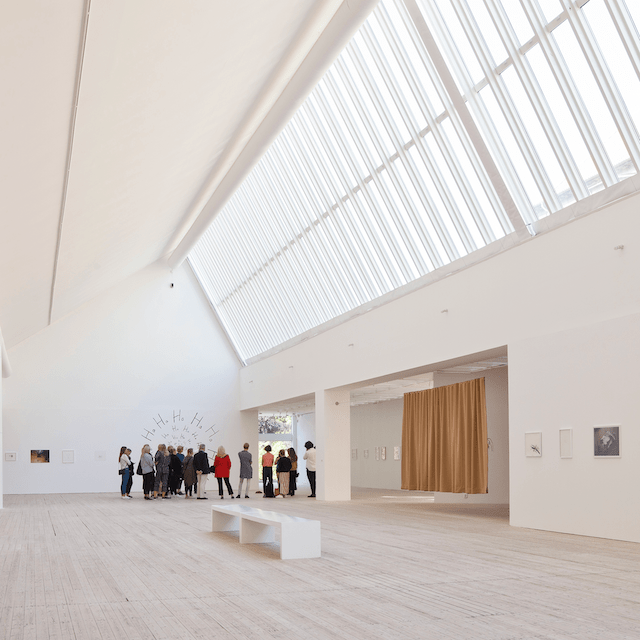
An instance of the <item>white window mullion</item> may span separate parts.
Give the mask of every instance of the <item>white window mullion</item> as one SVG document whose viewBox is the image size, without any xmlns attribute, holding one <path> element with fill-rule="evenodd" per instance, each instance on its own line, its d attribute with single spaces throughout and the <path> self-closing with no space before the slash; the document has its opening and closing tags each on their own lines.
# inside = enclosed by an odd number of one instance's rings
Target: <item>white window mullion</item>
<svg viewBox="0 0 640 640">
<path fill-rule="evenodd" d="M 389 134 L 395 145 L 396 152 L 402 164 L 406 165 L 407 157 L 404 151 L 404 142 L 401 138 L 399 132 L 387 107 L 376 86 L 375 81 L 371 76 L 359 50 L 353 41 L 346 47 L 352 60 L 359 72 L 361 79 Z M 424 224 L 421 216 L 407 195 L 390 159 L 386 158 L 385 165 L 401 200 L 428 255 L 434 265 L 441 266 L 443 262 Z M 440 238 L 450 259 L 457 257 L 457 251 L 432 201 L 428 198 L 429 205 L 425 206 L 426 212 L 434 226 L 437 230 L 442 232 Z"/>
<path fill-rule="evenodd" d="M 539 40 L 542 51 L 561 91 L 589 152 L 604 186 L 607 187 L 617 183 L 617 176 L 614 168 L 600 140 L 585 106 L 575 86 L 570 73 L 565 64 L 560 50 L 553 37 L 548 31 L 537 4 L 534 0 L 519 0 Z"/>
<path fill-rule="evenodd" d="M 517 41 L 503 8 L 492 0 L 483 0 L 486 6 L 506 48 L 516 72 L 530 101 L 572 192 L 577 201 L 588 196 L 589 192 L 574 159 L 568 150 L 561 131 L 545 99 L 542 91 L 525 57 L 520 53 Z"/>
<path fill-rule="evenodd" d="M 305 264 L 292 248 L 297 239 L 297 235 L 286 214 L 289 208 L 282 200 L 286 197 L 286 190 L 276 188 L 279 177 L 273 170 L 266 172 L 266 167 L 273 167 L 270 163 L 270 152 L 265 155 L 259 166 L 259 171 L 255 171 L 260 180 L 260 184 L 264 193 L 271 194 L 271 198 L 281 213 L 280 217 L 277 210 L 273 218 L 282 227 L 288 223 L 290 228 L 282 230 L 291 239 L 288 244 L 287 253 L 292 254 L 288 257 L 295 265 L 294 270 L 296 270 L 295 277 L 297 286 L 302 285 L 301 291 L 311 308 L 315 308 L 316 316 L 324 318 L 331 315 L 326 296 L 322 295 L 317 276 L 319 269 L 311 269 L 312 264 Z"/>
<path fill-rule="evenodd" d="M 427 121 L 428 126 L 478 229 L 486 244 L 495 240 L 495 236 L 485 217 L 481 206 L 467 177 L 440 126 L 435 119 L 436 114 L 432 112 L 417 84 L 415 74 L 398 35 L 390 21 L 384 5 L 381 5 L 377 11 L 378 21 L 396 61 L 418 105 Z M 433 171 L 437 166 L 427 145 L 421 144 L 421 134 L 406 104 L 403 100 L 407 116 L 406 124 L 410 129 L 418 151 L 433 178 Z M 457 205 L 449 211 L 452 220 L 468 252 L 477 248 Z M 394 84 L 397 95 L 403 96 L 387 62 L 380 55 L 380 61 L 390 81 Z M 369 31 L 370 37 L 375 40 L 375 34 Z M 446 185 L 441 175 L 437 177 Z"/>
<path fill-rule="evenodd" d="M 316 194 L 320 195 L 323 189 L 318 183 L 310 162 L 295 133 L 288 128 L 281 135 L 281 139 L 284 149 L 294 161 L 290 166 L 298 178 L 299 183 L 307 193 L 307 199 L 317 207 L 316 212 L 318 224 L 315 226 L 326 240 L 328 246 L 339 264 L 338 276 L 342 285 L 342 293 L 350 309 L 366 301 L 364 291 L 351 279 L 347 280 L 339 273 L 346 274 L 350 272 L 350 268 L 341 247 L 328 226 L 327 221 L 332 206 L 323 199 L 324 209 L 319 207 L 312 191 L 315 187 Z M 304 168 L 306 175 L 301 175 Z M 294 160 L 297 156 L 299 163 Z"/>
<path fill-rule="evenodd" d="M 342 165 L 340 156 L 329 139 L 319 118 L 314 105 L 311 100 L 307 100 L 303 108 L 307 114 L 317 136 L 321 143 L 346 194 L 345 198 L 349 199 L 354 210 L 358 216 L 372 245 L 377 245 L 372 229 L 370 229 L 357 199 L 352 197 L 353 187 L 345 177 L 346 173 Z M 352 235 L 379 291 L 378 295 L 388 290 L 388 286 L 378 266 L 371 256 L 369 249 L 361 238 L 359 230 L 347 211 L 343 208 L 345 212 L 344 220 Z M 317 87 L 313 97 L 320 96 L 318 100 L 321 106 L 322 98 Z M 341 140 L 341 136 L 334 128 L 333 132 L 337 142 Z M 353 175 L 358 179 L 357 169 Z"/>
<path fill-rule="evenodd" d="M 499 107 L 536 183 L 546 206 L 551 212 L 558 210 L 561 206 L 550 179 L 531 141 L 528 133 L 523 124 L 503 81 L 495 70 L 495 65 L 483 39 L 477 32 L 475 21 L 466 4 L 465 0 L 452 0 L 452 4 L 465 32 L 475 51 L 482 70 L 489 82 L 489 88 L 484 90 L 492 90 Z"/>
<path fill-rule="evenodd" d="M 583 12 L 575 7 L 573 0 L 560 0 L 562 4 L 568 13 L 570 24 L 577 38 L 589 66 L 598 85 L 637 172 L 640 167 L 640 150 L 638 146 L 638 135 L 615 83 L 598 47 Z"/>
<path fill-rule="evenodd" d="M 639 79 L 640 79 L 640 49 L 638 45 L 638 36 L 633 26 L 634 23 L 624 0 L 603 0 L 611 16 L 620 37 L 627 52 L 630 61 Z M 635 3 L 638 0 L 628 0 Z M 640 25 L 635 26 L 640 29 Z"/>
<path fill-rule="evenodd" d="M 336 61 L 335 68 L 344 84 L 359 112 L 364 126 L 372 142 L 382 159 L 384 169 L 388 172 L 394 182 L 397 182 L 397 178 L 391 168 L 391 163 L 380 141 L 375 133 L 375 129 L 367 110 L 356 89 L 350 73 L 340 58 Z M 414 239 L 405 227 L 402 217 L 384 183 L 380 180 L 377 169 L 373 168 L 372 175 L 390 215 L 393 219 L 397 230 L 402 238 L 418 272 L 424 274 L 430 271 L 429 265 L 425 261 Z M 439 267 L 442 263 L 436 252 L 434 255 L 428 254 L 433 264 Z M 407 204 L 407 212 L 412 213 L 411 206 Z M 402 187 L 396 185 L 397 189 Z"/>
<path fill-rule="evenodd" d="M 344 141 L 340 132 L 334 123 L 331 109 L 328 105 L 320 84 L 316 89 L 314 95 L 326 121 L 331 129 L 335 139 L 340 148 L 342 156 L 349 165 L 351 172 L 357 180 L 357 184 L 363 196 L 373 211 L 374 204 L 363 178 L 358 171 L 358 167 L 351 157 L 350 150 Z M 376 249 L 378 256 L 385 268 L 386 273 L 392 284 L 393 288 L 400 286 L 402 282 L 395 266 L 389 258 L 386 247 L 382 245 L 376 231 L 371 225 L 368 217 L 361 207 L 358 198 L 354 196 L 353 189 L 349 196 L 350 200 L 358 214 L 362 225 L 366 232 L 372 246 Z M 387 289 L 386 284 L 381 283 L 381 289 Z M 334 116 L 344 115 L 344 110 Z M 348 118 L 344 118 L 345 126 L 347 126 Z M 343 186 L 346 186 L 346 181 L 343 181 Z"/>
<path fill-rule="evenodd" d="M 282 284 L 276 273 L 278 259 L 266 257 L 265 261 L 245 278 L 243 285 L 246 290 L 250 288 L 254 290 L 257 299 L 253 313 L 257 313 L 259 309 L 269 309 L 270 301 L 277 300 L 282 297 L 286 298 L 286 292 L 281 291 Z M 229 234 L 228 240 L 243 238 L 250 243 L 245 251 L 253 252 L 257 255 L 261 255 L 260 243 L 256 242 L 256 238 L 241 215 L 228 216 L 229 223 L 238 225 L 234 234 Z M 291 316 L 286 313 L 284 321 L 275 322 L 270 316 L 266 316 L 271 330 L 284 341 L 287 334 L 282 328 L 289 327 L 288 331 L 294 330 L 295 324 Z M 252 197 L 248 182 L 246 180 L 242 188 L 245 196 L 241 205 L 248 210 L 253 210 Z M 257 215 L 256 222 L 261 228 L 261 236 L 263 240 L 269 237 L 262 226 L 261 217 Z M 261 287 L 254 286 L 261 280 Z"/>
<path fill-rule="evenodd" d="M 282 190 L 289 202 L 289 207 L 284 206 L 283 211 L 288 218 L 289 214 L 296 216 L 298 223 L 307 226 L 300 232 L 300 237 L 304 236 L 308 240 L 309 248 L 309 254 L 317 271 L 322 274 L 324 285 L 320 283 L 321 290 L 330 289 L 330 297 L 325 303 L 329 309 L 330 318 L 343 312 L 340 304 L 341 298 L 337 282 L 332 271 L 328 269 L 317 244 L 314 232 L 314 223 L 301 215 L 305 208 L 286 168 L 282 163 L 279 154 L 279 150 L 274 143 L 266 160 L 271 168 L 270 174 L 274 180 L 282 186 Z M 290 222 L 292 227 L 295 222 Z"/>
<path fill-rule="evenodd" d="M 323 163 L 319 161 L 318 166 L 324 177 L 335 203 L 335 208 L 340 211 L 341 215 L 333 215 L 333 209 L 329 209 L 331 216 L 345 246 L 350 248 L 353 262 L 366 289 L 367 301 L 377 297 L 378 284 L 370 265 L 370 261 L 367 257 L 367 252 L 356 230 L 351 231 L 358 250 L 356 251 L 347 231 L 346 225 L 351 225 L 350 215 L 342 199 L 341 195 L 336 189 L 331 176 Z M 323 138 L 322 130 L 314 120 L 309 104 L 305 103 L 301 108 L 309 117 L 331 163 L 334 171 L 339 175 L 340 170 L 335 164 L 330 148 Z M 313 138 L 303 118 L 297 118 L 300 127 L 309 143 Z"/>
<path fill-rule="evenodd" d="M 280 249 L 269 259 L 268 267 L 264 270 L 265 276 L 268 272 L 277 283 L 276 290 L 279 296 L 284 298 L 288 303 L 288 312 L 286 316 L 293 326 L 295 333 L 300 333 L 307 329 L 304 316 L 308 312 L 297 303 L 291 293 L 295 290 L 296 280 L 293 270 L 289 262 L 289 252 L 283 249 L 282 245 L 278 246 L 277 238 L 271 225 L 267 223 L 267 219 L 256 210 L 256 203 L 260 201 L 261 197 L 256 185 L 248 184 L 252 196 L 245 205 L 254 209 L 253 221 L 260 227 L 262 238 L 267 240 L 271 247 Z"/>
<path fill-rule="evenodd" d="M 341 259 L 344 274 L 351 274 L 353 266 L 358 274 L 358 279 L 350 278 L 351 286 L 353 290 L 358 295 L 358 305 L 363 304 L 371 299 L 367 289 L 367 281 L 361 267 L 358 257 L 350 243 L 345 237 L 342 232 L 338 238 L 340 244 L 336 246 L 335 255 Z M 312 163 L 309 159 L 307 150 L 301 142 L 297 133 L 290 129 L 291 139 L 296 146 L 300 156 L 304 161 L 307 167 L 308 176 L 315 185 L 317 193 L 322 199 L 326 209 L 326 215 L 334 221 L 336 230 L 339 232 L 339 222 L 333 214 L 333 209 L 334 205 L 327 196 L 324 186 L 319 181 Z M 350 258 L 348 263 L 343 259 L 343 251 L 342 246 Z M 327 229 L 328 235 L 332 235 L 331 229 Z M 307 135 L 307 140 L 311 137 Z"/>
</svg>

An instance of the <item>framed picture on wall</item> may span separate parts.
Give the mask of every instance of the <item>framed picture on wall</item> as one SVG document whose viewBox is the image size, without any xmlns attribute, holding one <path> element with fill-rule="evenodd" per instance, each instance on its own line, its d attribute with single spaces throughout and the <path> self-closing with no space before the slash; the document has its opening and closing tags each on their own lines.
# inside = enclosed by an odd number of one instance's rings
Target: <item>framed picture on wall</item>
<svg viewBox="0 0 640 640">
<path fill-rule="evenodd" d="M 570 428 L 559 429 L 560 458 L 572 458 L 572 429 Z"/>
<path fill-rule="evenodd" d="M 50 450 L 31 450 L 31 463 L 49 463 L 50 459 Z"/>
<path fill-rule="evenodd" d="M 539 430 L 535 432 L 525 432 L 525 453 L 526 457 L 542 457 L 542 447 L 541 442 L 542 438 L 542 434 Z"/>
<path fill-rule="evenodd" d="M 382 460 L 386 460 L 386 447 L 381 447 L 381 458 Z"/>
<path fill-rule="evenodd" d="M 606 425 L 604 426 L 598 426 L 594 427 L 594 457 L 603 458 L 620 458 L 620 425 Z"/>
<path fill-rule="evenodd" d="M 73 464 L 74 462 L 74 450 L 63 450 L 62 453 L 62 463 L 67 464 Z"/>
<path fill-rule="evenodd" d="M 351 458 L 355 460 L 357 459 L 357 448 L 355 448 L 351 450 Z"/>
<path fill-rule="evenodd" d="M 380 460 L 380 447 L 375 447 L 375 460 Z"/>
<path fill-rule="evenodd" d="M 17 461 L 17 452 L 13 451 L 6 451 L 5 453 L 4 460 L 7 461 Z"/>
<path fill-rule="evenodd" d="M 363 452 L 363 457 L 366 459 L 368 459 L 369 455 L 369 451 L 368 449 L 364 449 Z"/>
</svg>

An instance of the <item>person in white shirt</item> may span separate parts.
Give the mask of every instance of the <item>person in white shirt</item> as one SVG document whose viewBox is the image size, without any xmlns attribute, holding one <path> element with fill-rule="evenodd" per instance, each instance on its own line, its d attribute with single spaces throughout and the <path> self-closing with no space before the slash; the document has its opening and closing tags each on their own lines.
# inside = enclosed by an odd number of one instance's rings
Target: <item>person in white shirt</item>
<svg viewBox="0 0 640 640">
<path fill-rule="evenodd" d="M 306 462 L 306 469 L 311 489 L 311 494 L 307 497 L 316 498 L 316 449 L 311 441 L 307 441 L 305 444 L 306 451 L 303 458 Z"/>
</svg>

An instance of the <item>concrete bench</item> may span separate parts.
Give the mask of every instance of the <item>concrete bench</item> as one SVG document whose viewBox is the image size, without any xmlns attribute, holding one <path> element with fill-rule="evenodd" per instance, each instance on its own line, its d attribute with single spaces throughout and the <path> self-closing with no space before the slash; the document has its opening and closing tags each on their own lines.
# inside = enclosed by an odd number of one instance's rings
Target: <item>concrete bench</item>
<svg viewBox="0 0 640 640">
<path fill-rule="evenodd" d="M 321 522 L 242 505 L 220 505 L 212 507 L 212 532 L 239 530 L 239 540 L 241 544 L 275 542 L 275 534 L 277 528 L 280 534 L 280 559 L 316 558 L 321 556 Z"/>
</svg>

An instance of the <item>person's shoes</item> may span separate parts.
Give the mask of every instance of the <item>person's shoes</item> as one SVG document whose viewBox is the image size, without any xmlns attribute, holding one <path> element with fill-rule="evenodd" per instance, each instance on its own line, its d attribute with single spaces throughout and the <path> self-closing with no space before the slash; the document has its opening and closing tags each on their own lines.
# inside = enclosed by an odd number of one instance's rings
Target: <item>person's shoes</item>
<svg viewBox="0 0 640 640">
<path fill-rule="evenodd" d="M 239 495 L 236 496 L 237 500 L 238 499 L 242 497 Z"/>
<path fill-rule="evenodd" d="M 208 500 L 208 498 L 206 497 L 201 498 L 204 500 Z"/>
<path fill-rule="evenodd" d="M 124 496 L 128 499 L 132 499 L 133 498 L 129 495 Z"/>
<path fill-rule="evenodd" d="M 232 495 L 230 495 L 230 498 L 232 499 L 236 498 Z"/>
<path fill-rule="evenodd" d="M 122 494 L 121 499 L 127 499 L 127 498 L 124 494 L 123 496 Z"/>
<path fill-rule="evenodd" d="M 171 496 L 163 496 L 162 499 L 171 499 Z"/>
<path fill-rule="evenodd" d="M 307 497 L 311 498 L 315 498 L 317 496 L 314 494 L 312 494 Z"/>
<path fill-rule="evenodd" d="M 220 496 L 220 499 L 223 500 L 224 498 L 224 496 Z"/>
<path fill-rule="evenodd" d="M 177 495 L 184 495 L 183 492 L 179 491 L 178 493 L 177 491 Z"/>
<path fill-rule="evenodd" d="M 247 495 L 245 495 L 245 498 L 247 499 L 250 497 Z M 238 498 L 240 497 L 239 495 Z"/>
<path fill-rule="evenodd" d="M 151 500 L 151 498 L 147 496 L 144 496 L 144 499 L 147 500 Z"/>
</svg>

